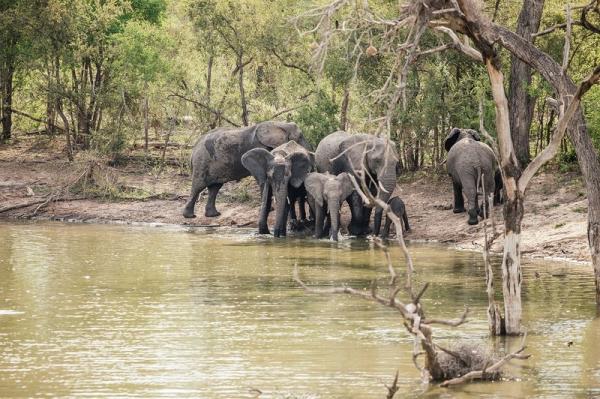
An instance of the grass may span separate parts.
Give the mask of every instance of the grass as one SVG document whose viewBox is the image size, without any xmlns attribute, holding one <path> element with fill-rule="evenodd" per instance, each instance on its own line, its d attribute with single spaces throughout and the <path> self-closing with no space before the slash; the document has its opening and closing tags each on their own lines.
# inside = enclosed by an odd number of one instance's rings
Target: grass
<svg viewBox="0 0 600 399">
<path fill-rule="evenodd" d="M 557 229 L 562 227 L 566 225 L 566 223 L 559 223 L 555 225 L 554 228 Z"/>
<path fill-rule="evenodd" d="M 580 213 L 586 213 L 588 212 L 588 208 L 586 207 L 577 207 L 573 209 L 573 212 Z"/>
</svg>

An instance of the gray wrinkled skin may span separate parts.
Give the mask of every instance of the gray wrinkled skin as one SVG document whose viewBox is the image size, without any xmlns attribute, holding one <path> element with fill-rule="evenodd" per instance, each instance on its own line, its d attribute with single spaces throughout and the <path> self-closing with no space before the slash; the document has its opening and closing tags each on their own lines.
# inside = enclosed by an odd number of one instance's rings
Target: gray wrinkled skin
<svg viewBox="0 0 600 399">
<path fill-rule="evenodd" d="M 314 169 L 314 157 L 307 149 L 294 141 L 291 141 L 277 147 L 270 152 L 262 148 L 252 149 L 243 155 L 241 161 L 243 165 L 257 181 L 262 193 L 261 209 L 258 223 L 260 234 L 269 234 L 267 223 L 268 215 L 270 213 L 272 196 L 275 197 L 276 224 L 274 230 L 274 237 L 286 236 L 287 230 L 287 220 L 288 212 L 292 216 L 293 223 L 297 223 L 294 209 L 296 200 L 300 202 L 300 215 L 303 222 L 306 218 L 304 203 L 306 196 L 304 181 L 308 173 Z"/>
<path fill-rule="evenodd" d="M 340 226 L 340 210 L 341 206 L 353 192 L 354 188 L 347 173 L 343 172 L 336 176 L 328 173 L 315 173 L 308 174 L 304 182 L 308 196 L 308 200 L 311 207 L 315 212 L 315 238 L 321 238 L 326 234 L 329 226 L 329 236 L 332 241 L 338 241 L 338 233 Z M 324 227 L 324 220 L 327 214 L 327 223 Z"/>
<path fill-rule="evenodd" d="M 401 221 L 402 227 L 404 232 L 409 232 L 411 231 L 407 215 L 406 208 L 404 201 L 398 196 L 394 196 L 388 201 L 389 207 L 389 211 L 394 213 Z M 388 237 L 392 221 L 389 216 L 386 215 L 386 219 L 384 227 L 381 234 L 382 239 Z"/>
<path fill-rule="evenodd" d="M 376 180 L 370 183 L 371 192 L 384 202 L 388 201 L 396 185 L 398 157 L 393 143 L 386 139 L 366 134 L 356 134 L 352 135 L 346 132 L 338 131 L 327 136 L 320 142 L 315 152 L 317 170 L 322 173 L 328 172 L 335 175 L 345 172 L 357 176 L 356 171 L 364 168 Z M 358 194 L 354 193 L 348 201 L 352 212 L 352 220 L 349 227 L 350 234 L 360 235 L 368 234 L 371 208 L 364 207 Z M 383 210 L 377 207 L 374 221 L 373 234 L 379 234 Z M 367 149 L 365 160 L 365 165 L 362 165 L 364 150 Z M 384 190 L 377 189 L 379 185 L 383 186 Z"/>
<path fill-rule="evenodd" d="M 447 165 L 447 170 L 452 179 L 454 194 L 454 213 L 460 213 L 465 211 L 463 192 L 467 200 L 467 208 L 469 216 L 468 223 L 472 225 L 477 224 L 480 211 L 477 187 L 478 179 L 482 177 L 486 195 L 491 195 L 496 192 L 495 175 L 497 167 L 495 158 L 492 149 L 481 141 L 478 134 L 475 130 L 453 128 L 445 140 L 445 147 L 448 152 Z M 486 198 L 483 206 L 488 206 Z"/>
<path fill-rule="evenodd" d="M 295 123 L 289 123 L 274 121 L 266 121 L 253 126 L 238 128 L 217 128 L 201 136 L 195 145 L 191 155 L 192 177 L 192 186 L 190 198 L 183 211 L 183 216 L 187 218 L 195 217 L 194 208 L 199 195 L 207 187 L 209 191 L 209 196 L 205 210 L 205 216 L 212 217 L 220 215 L 215 206 L 216 197 L 220 188 L 226 182 L 239 180 L 250 175 L 249 171 L 241 164 L 241 158 L 244 153 L 255 148 L 270 150 L 287 142 L 293 140 L 308 149 L 312 148 L 303 136 L 301 131 Z"/>
</svg>

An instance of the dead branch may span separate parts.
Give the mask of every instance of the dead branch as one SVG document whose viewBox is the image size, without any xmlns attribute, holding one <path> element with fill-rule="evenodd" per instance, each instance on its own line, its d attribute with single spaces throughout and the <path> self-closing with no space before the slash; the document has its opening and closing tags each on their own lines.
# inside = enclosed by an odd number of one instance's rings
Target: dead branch
<svg viewBox="0 0 600 399">
<path fill-rule="evenodd" d="M 487 367 L 482 370 L 472 371 L 460 377 L 444 381 L 439 385 L 442 387 L 457 385 L 484 378 L 486 374 L 497 372 L 503 366 L 512 359 L 526 359 L 530 357 L 530 355 L 524 355 L 522 352 L 526 349 L 525 342 L 527 334 L 524 334 L 520 348 L 513 352 L 508 354 L 491 366 Z"/>
<path fill-rule="evenodd" d="M 221 118 L 233 126 L 240 127 L 239 123 L 234 122 L 225 116 L 221 110 L 213 108 L 206 104 L 194 99 L 185 96 L 178 93 L 173 93 L 167 96 L 170 97 L 176 97 L 196 105 L 200 107 L 205 109 L 213 114 L 218 118 Z"/>
</svg>

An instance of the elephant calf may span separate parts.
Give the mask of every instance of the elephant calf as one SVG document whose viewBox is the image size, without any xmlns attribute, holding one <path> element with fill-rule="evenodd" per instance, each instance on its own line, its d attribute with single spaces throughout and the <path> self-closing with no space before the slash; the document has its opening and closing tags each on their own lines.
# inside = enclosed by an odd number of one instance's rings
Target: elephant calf
<svg viewBox="0 0 600 399">
<path fill-rule="evenodd" d="M 314 158 L 310 152 L 293 140 L 274 149 L 270 152 L 262 148 L 252 149 L 243 155 L 241 161 L 244 167 L 255 177 L 262 191 L 262 200 L 259 221 L 259 234 L 269 234 L 267 220 L 271 207 L 272 195 L 276 201 L 276 222 L 273 236 L 277 237 L 286 235 L 288 213 L 294 205 L 296 200 L 300 198 L 301 210 L 301 217 L 305 219 L 303 199 L 307 196 L 304 187 L 304 181 L 308 173 L 312 171 L 314 163 Z"/>
<path fill-rule="evenodd" d="M 469 220 L 467 224 L 472 225 L 478 224 L 478 217 L 481 212 L 478 201 L 479 190 L 483 191 L 481 187 L 485 188 L 486 195 L 497 194 L 495 181 L 497 166 L 494 154 L 491 148 L 480 141 L 479 134 L 474 130 L 453 128 L 445 140 L 444 145 L 448 152 L 447 167 L 448 172 L 452 179 L 454 195 L 454 213 L 465 212 L 463 191 L 467 199 Z M 483 207 L 488 207 L 488 199 L 484 198 Z"/>
<path fill-rule="evenodd" d="M 191 194 L 182 214 L 187 218 L 195 217 L 194 210 L 196 202 L 200 194 L 207 187 L 209 194 L 204 216 L 213 217 L 220 215 L 215 206 L 215 202 L 218 192 L 224 183 L 241 179 L 250 175 L 248 171 L 242 164 L 241 159 L 243 154 L 254 148 L 261 148 L 269 151 L 291 140 L 295 141 L 308 150 L 312 149 L 296 124 L 273 121 L 266 121 L 253 126 L 240 128 L 217 128 L 200 137 L 193 149 L 191 158 L 192 174 L 192 185 Z"/>
<path fill-rule="evenodd" d="M 336 176 L 328 173 L 315 173 L 309 173 L 305 180 L 305 185 L 310 206 L 314 209 L 315 215 L 315 238 L 321 238 L 325 234 L 329 225 L 329 236 L 331 240 L 337 241 L 338 237 L 340 214 L 340 209 L 343 202 L 353 193 L 354 188 L 348 174 L 344 172 Z M 328 213 L 328 223 L 324 227 L 324 219 Z"/>
<path fill-rule="evenodd" d="M 389 200 L 389 212 L 393 212 L 401 220 L 403 231 L 407 232 L 411 231 L 408 220 L 405 204 L 399 196 L 395 196 Z M 383 238 L 388 238 L 390 228 L 392 221 L 390 217 L 386 215 L 386 219 L 384 227 L 381 236 Z"/>
</svg>

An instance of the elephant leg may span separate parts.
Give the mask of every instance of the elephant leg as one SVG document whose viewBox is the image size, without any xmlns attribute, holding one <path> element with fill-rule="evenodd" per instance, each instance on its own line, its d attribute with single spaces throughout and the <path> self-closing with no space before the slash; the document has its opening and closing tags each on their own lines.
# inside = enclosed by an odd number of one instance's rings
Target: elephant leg
<svg viewBox="0 0 600 399">
<path fill-rule="evenodd" d="M 203 183 L 197 183 L 194 179 L 192 186 L 191 193 L 189 199 L 184 208 L 183 215 L 186 218 L 192 218 L 196 217 L 194 211 L 195 205 L 200 194 L 207 186 Z"/>
<path fill-rule="evenodd" d="M 325 216 L 323 206 L 321 206 L 315 205 L 315 238 L 322 238 L 323 236 L 323 230 L 324 218 Z"/>
<path fill-rule="evenodd" d="M 374 218 L 373 233 L 375 236 L 379 235 L 382 219 L 383 213 L 383 209 L 379 207 L 377 207 Z"/>
<path fill-rule="evenodd" d="M 402 214 L 402 219 L 404 223 L 404 227 L 406 232 L 410 232 L 411 230 L 409 224 L 407 214 L 405 210 Z"/>
<path fill-rule="evenodd" d="M 285 207 L 283 219 L 281 226 L 281 230 L 280 233 L 283 238 L 287 235 L 287 216 L 289 213 L 291 208 L 289 200 L 285 202 Z"/>
<path fill-rule="evenodd" d="M 217 211 L 215 205 L 216 197 L 220 189 L 224 185 L 221 183 L 217 183 L 208 186 L 209 193 L 207 203 L 205 207 L 205 217 L 215 217 L 221 215 L 221 213 Z"/>
<path fill-rule="evenodd" d="M 359 195 L 355 191 L 346 200 L 350 208 L 351 212 L 351 220 L 348 229 L 349 233 L 357 236 L 362 235 L 361 227 L 361 223 L 363 216 L 363 205 L 362 200 Z"/>
<path fill-rule="evenodd" d="M 306 197 L 302 196 L 298 199 L 299 209 L 300 218 L 301 222 L 305 223 L 307 220 L 306 215 L 305 202 L 305 198 Z"/>
<path fill-rule="evenodd" d="M 458 182 L 453 181 L 454 202 L 454 206 L 453 213 L 460 213 L 465 212 L 464 204 L 464 200 L 462 192 L 462 185 Z"/>
<path fill-rule="evenodd" d="M 381 234 L 381 238 L 385 239 L 386 238 L 388 237 L 391 223 L 391 219 L 386 214 L 386 218 L 382 233 Z"/>
<path fill-rule="evenodd" d="M 364 207 L 363 210 L 363 219 L 361 223 L 361 230 L 363 235 L 366 235 L 371 233 L 370 225 L 371 215 L 373 209 L 369 207 Z"/>
<path fill-rule="evenodd" d="M 323 213 L 325 217 L 325 221 L 323 229 L 323 236 L 328 236 L 330 235 L 331 223 L 331 217 L 327 204 L 324 204 L 323 209 Z"/>
<path fill-rule="evenodd" d="M 294 231 L 298 230 L 299 226 L 296 213 L 296 200 L 297 200 L 295 196 L 289 198 L 289 208 L 290 226 L 292 231 Z"/>
<path fill-rule="evenodd" d="M 270 212 L 272 203 L 272 189 L 270 184 L 266 183 L 263 187 L 263 192 L 262 196 L 261 207 L 258 226 L 259 228 L 259 234 L 269 234 L 268 223 L 267 225 L 268 216 Z"/>
<path fill-rule="evenodd" d="M 468 213 L 469 217 L 468 222 L 469 225 L 474 225 L 478 224 L 478 214 L 479 212 L 476 182 L 476 178 L 467 178 L 461 182 L 464 191 L 467 198 L 467 203 Z"/>
</svg>

